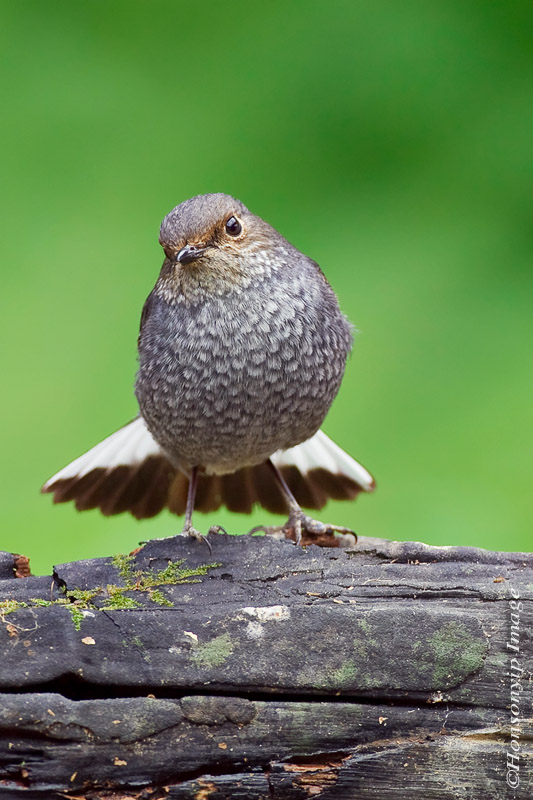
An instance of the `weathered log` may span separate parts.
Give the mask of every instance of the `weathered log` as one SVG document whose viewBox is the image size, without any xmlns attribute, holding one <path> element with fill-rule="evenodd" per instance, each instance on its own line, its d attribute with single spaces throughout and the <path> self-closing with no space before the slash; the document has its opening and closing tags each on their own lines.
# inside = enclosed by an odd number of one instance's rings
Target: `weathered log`
<svg viewBox="0 0 533 800">
<path fill-rule="evenodd" d="M 202 542 L 179 537 L 149 542 L 133 555 L 59 565 L 52 577 L 15 577 L 14 556 L 0 553 L 0 798 L 213 798 L 322 798 L 469 798 L 530 797 L 533 780 L 533 555 L 364 539 L 350 549 L 301 548 L 272 538 L 211 536 L 212 554 Z M 23 561 L 17 560 L 18 575 L 25 574 Z"/>
</svg>

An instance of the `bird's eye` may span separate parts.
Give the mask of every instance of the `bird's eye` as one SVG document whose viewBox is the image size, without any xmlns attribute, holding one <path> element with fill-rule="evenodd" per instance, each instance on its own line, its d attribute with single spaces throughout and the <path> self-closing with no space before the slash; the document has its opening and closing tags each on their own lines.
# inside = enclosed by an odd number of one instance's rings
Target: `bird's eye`
<svg viewBox="0 0 533 800">
<path fill-rule="evenodd" d="M 238 236 L 242 230 L 242 226 L 239 220 L 235 216 L 231 216 L 225 223 L 225 229 L 228 234 L 232 236 Z"/>
</svg>

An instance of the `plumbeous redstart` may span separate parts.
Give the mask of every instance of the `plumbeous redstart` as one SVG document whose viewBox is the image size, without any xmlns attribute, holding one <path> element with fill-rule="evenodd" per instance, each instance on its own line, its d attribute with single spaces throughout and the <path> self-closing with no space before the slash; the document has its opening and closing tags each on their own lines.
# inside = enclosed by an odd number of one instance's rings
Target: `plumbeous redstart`
<svg viewBox="0 0 533 800">
<path fill-rule="evenodd" d="M 164 507 L 185 516 L 184 533 L 200 536 L 192 525 L 192 510 L 212 511 L 223 505 L 236 512 L 250 512 L 255 502 L 274 512 L 289 511 L 288 522 L 280 529 L 293 539 L 347 530 L 310 519 L 300 508 L 321 508 L 329 498 L 352 499 L 359 491 L 372 491 L 375 485 L 371 475 L 319 430 L 340 385 L 352 341 L 352 327 L 339 308 L 337 298 L 319 266 L 289 243 L 281 234 L 233 197 L 219 193 L 195 196 L 176 207 L 163 220 L 159 238 L 165 257 L 160 275 L 143 308 L 138 342 L 139 364 L 135 390 L 141 414 L 55 475 L 42 489 L 54 493 L 54 502 L 74 501 L 79 511 L 97 507 L 106 515 L 129 511 L 137 518 L 152 517 Z"/>
</svg>

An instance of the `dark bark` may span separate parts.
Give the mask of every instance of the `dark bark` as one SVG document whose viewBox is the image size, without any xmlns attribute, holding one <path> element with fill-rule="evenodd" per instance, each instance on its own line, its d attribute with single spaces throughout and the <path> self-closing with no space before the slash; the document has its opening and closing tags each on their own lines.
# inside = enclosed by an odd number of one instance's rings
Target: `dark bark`
<svg viewBox="0 0 533 800">
<path fill-rule="evenodd" d="M 53 577 L 14 577 L 25 572 L 12 556 L 0 553 L 0 798 L 213 798 L 380 798 L 388 796 L 419 799 L 528 797 L 533 783 L 533 645 L 533 555 L 364 539 L 352 549 L 301 548 L 272 538 L 211 536 L 212 555 L 204 543 L 179 537 L 149 542 L 131 559 L 98 559 L 57 566 Z M 520 781 L 515 794 L 506 783 L 507 753 L 516 754 Z M 512 678 L 517 706 L 518 716 L 510 709 Z"/>
</svg>

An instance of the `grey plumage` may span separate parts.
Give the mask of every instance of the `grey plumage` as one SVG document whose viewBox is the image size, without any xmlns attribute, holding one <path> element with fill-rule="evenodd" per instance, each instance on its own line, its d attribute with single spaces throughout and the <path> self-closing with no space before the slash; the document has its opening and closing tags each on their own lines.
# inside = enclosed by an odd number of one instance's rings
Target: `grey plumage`
<svg viewBox="0 0 533 800">
<path fill-rule="evenodd" d="M 254 502 L 279 512 L 284 504 L 291 510 L 285 530 L 299 542 L 301 530 L 313 535 L 346 529 L 321 524 L 304 515 L 298 504 L 320 509 L 328 497 L 347 499 L 374 488 L 372 476 L 321 432 L 317 432 L 339 388 L 352 341 L 352 327 L 339 308 L 337 298 L 318 265 L 237 200 L 223 193 L 195 197 L 174 208 L 163 220 L 159 238 L 166 255 L 157 283 L 144 305 L 139 336 L 139 367 L 135 388 L 141 416 L 53 476 L 42 488 L 60 502 L 73 499 L 80 510 L 97 507 L 108 515 L 127 510 L 139 518 L 155 514 L 165 505 L 177 513 L 186 512 L 185 531 L 197 536 L 191 522 L 192 508 L 215 509 L 224 503 L 233 510 L 250 511 Z"/>
<path fill-rule="evenodd" d="M 205 238 L 206 225 L 200 210 L 210 218 L 209 236 L 218 234 L 229 216 L 238 213 L 249 239 L 236 256 L 215 239 L 212 256 L 183 267 L 166 258 L 159 279 L 146 304 L 139 340 L 140 365 L 136 385 L 137 400 L 148 428 L 177 467 L 201 466 L 207 473 L 223 474 L 266 461 L 276 450 L 289 448 L 311 437 L 318 430 L 338 390 L 351 344 L 351 326 L 339 309 L 336 297 L 317 265 L 287 242 L 280 234 L 227 195 L 197 197 L 174 210 L 163 221 L 161 239 L 169 254 L 180 249 L 186 241 Z M 212 269 L 224 271 L 229 260 L 231 264 L 214 292 L 212 288 Z"/>
</svg>

